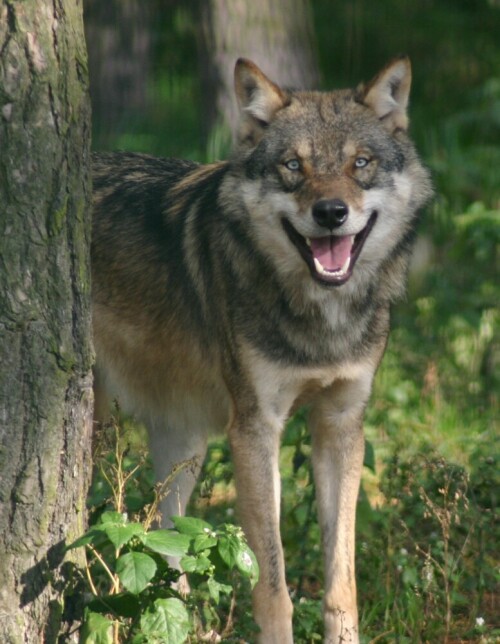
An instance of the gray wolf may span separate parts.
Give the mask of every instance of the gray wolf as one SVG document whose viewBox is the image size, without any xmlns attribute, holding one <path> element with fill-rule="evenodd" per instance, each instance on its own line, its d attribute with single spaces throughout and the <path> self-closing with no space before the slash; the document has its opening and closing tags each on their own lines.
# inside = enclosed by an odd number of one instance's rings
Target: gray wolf
<svg viewBox="0 0 500 644">
<path fill-rule="evenodd" d="M 259 642 L 282 644 L 292 642 L 292 606 L 287 590 L 279 524 L 280 507 L 279 446 L 284 423 L 297 406 L 310 405 L 309 422 L 325 570 L 324 618 L 326 642 L 358 642 L 354 549 L 355 510 L 363 459 L 363 414 L 388 335 L 391 303 L 403 294 L 418 210 L 431 195 L 430 181 L 407 134 L 407 111 L 411 74 L 409 60 L 401 57 L 388 64 L 368 85 L 330 92 L 305 92 L 282 89 L 249 60 L 236 61 L 235 90 L 241 113 L 238 140 L 228 161 L 205 165 L 128 153 L 100 154 L 94 158 L 94 210 L 92 251 L 93 315 L 96 355 L 96 399 L 99 407 L 105 393 L 116 397 L 149 427 L 151 451 L 159 478 L 165 477 L 177 462 L 196 456 L 202 461 L 210 432 L 226 429 L 231 447 L 241 522 L 260 565 L 260 579 L 253 593 L 254 616 L 260 628 Z M 191 473 L 184 471 L 176 479 L 176 493 L 168 496 L 162 508 L 164 518 L 183 512 L 195 482 Z"/>
</svg>

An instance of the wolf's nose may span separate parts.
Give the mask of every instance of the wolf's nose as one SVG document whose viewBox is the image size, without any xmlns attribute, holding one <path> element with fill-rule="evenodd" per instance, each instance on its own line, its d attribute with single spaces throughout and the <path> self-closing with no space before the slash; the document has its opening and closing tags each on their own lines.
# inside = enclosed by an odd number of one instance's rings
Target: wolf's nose
<svg viewBox="0 0 500 644">
<path fill-rule="evenodd" d="M 312 212 L 313 217 L 316 223 L 331 230 L 342 225 L 347 220 L 348 214 L 348 207 L 346 203 L 339 199 L 334 199 L 328 200 L 324 199 L 316 202 L 313 207 Z"/>
</svg>

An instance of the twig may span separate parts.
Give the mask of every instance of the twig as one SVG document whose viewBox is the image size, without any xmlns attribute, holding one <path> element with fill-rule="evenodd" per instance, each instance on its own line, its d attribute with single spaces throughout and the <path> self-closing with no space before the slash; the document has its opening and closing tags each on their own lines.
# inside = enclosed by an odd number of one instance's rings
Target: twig
<svg viewBox="0 0 500 644">
<path fill-rule="evenodd" d="M 98 560 L 101 564 L 105 570 L 113 585 L 110 594 L 114 594 L 118 593 L 119 589 L 119 580 L 112 572 L 101 555 L 91 544 L 87 544 L 87 546 Z"/>
</svg>

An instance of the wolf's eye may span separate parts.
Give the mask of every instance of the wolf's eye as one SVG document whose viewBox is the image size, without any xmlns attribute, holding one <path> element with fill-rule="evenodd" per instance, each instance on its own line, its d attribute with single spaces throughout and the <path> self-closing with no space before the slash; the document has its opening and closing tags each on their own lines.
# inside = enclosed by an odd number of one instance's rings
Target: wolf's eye
<svg viewBox="0 0 500 644">
<path fill-rule="evenodd" d="M 287 169 L 291 171 L 296 171 L 300 170 L 301 165 L 298 159 L 291 159 L 287 161 L 284 164 Z"/>
<path fill-rule="evenodd" d="M 369 162 L 369 159 L 365 157 L 360 157 L 355 158 L 354 166 L 359 169 L 359 168 L 363 168 L 367 166 Z"/>
</svg>

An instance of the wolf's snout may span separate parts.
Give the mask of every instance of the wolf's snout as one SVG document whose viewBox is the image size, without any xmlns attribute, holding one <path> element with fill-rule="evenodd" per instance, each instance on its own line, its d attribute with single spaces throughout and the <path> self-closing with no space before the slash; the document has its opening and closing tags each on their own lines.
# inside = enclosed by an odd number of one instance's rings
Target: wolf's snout
<svg viewBox="0 0 500 644">
<path fill-rule="evenodd" d="M 313 207 L 312 212 L 313 217 L 316 223 L 331 230 L 340 226 L 347 220 L 348 214 L 348 207 L 346 203 L 340 199 L 334 199 L 328 200 L 324 199 L 316 202 Z"/>
</svg>

